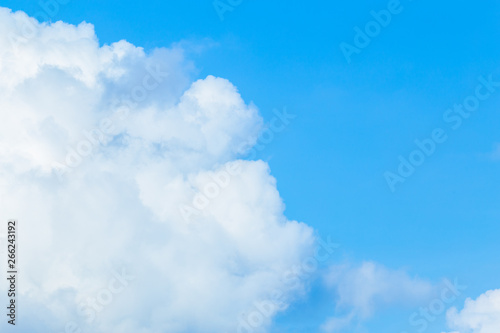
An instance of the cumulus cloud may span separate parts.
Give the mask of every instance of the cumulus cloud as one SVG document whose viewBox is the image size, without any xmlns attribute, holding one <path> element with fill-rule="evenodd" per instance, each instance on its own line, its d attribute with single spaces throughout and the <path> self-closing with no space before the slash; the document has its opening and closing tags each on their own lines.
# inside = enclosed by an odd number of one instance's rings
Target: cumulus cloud
<svg viewBox="0 0 500 333">
<path fill-rule="evenodd" d="M 322 327 L 325 332 L 336 332 L 341 331 L 372 316 L 380 308 L 397 305 L 412 306 L 423 303 L 436 293 L 436 287 L 429 282 L 418 278 L 409 276 L 404 270 L 391 270 L 379 264 L 371 262 L 364 262 L 358 266 L 354 266 L 347 264 L 332 267 L 325 277 L 325 281 L 328 287 L 336 292 L 336 315 L 325 322 Z"/>
<path fill-rule="evenodd" d="M 20 326 L 30 332 L 48 332 L 81 329 L 94 332 L 197 332 L 236 331 L 239 319 L 260 300 L 265 299 L 276 290 L 285 291 L 284 301 L 293 297 L 282 281 L 283 272 L 302 261 L 313 249 L 313 229 L 302 223 L 288 220 L 283 214 L 284 206 L 266 162 L 240 160 L 241 148 L 256 140 L 262 127 L 262 120 L 255 106 L 242 100 L 237 88 L 227 80 L 211 76 L 192 82 L 193 66 L 180 47 L 163 48 L 148 52 L 125 41 L 101 46 L 91 24 L 40 23 L 23 13 L 0 8 L 0 219 L 17 218 L 20 224 L 21 295 L 24 319 Z M 207 189 L 212 193 L 202 207 L 186 221 L 181 208 L 192 204 L 195 197 Z"/>
<path fill-rule="evenodd" d="M 456 307 L 450 309 L 447 313 L 447 318 L 448 326 L 456 331 L 448 333 L 498 333 L 500 326 L 500 290 L 491 290 L 479 296 L 476 300 L 468 298 L 465 302 L 464 308 L 459 312 Z"/>
</svg>

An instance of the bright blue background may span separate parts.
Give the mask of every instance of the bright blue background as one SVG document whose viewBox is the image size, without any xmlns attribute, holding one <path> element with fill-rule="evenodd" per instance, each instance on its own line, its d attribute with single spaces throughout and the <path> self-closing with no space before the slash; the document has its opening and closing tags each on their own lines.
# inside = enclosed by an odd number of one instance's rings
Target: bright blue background
<svg viewBox="0 0 500 333">
<path fill-rule="evenodd" d="M 352 43 L 355 26 L 362 26 L 371 19 L 370 11 L 386 8 L 387 1 L 290 1 L 275 2 L 260 0 L 244 1 L 220 21 L 210 0 L 158 1 L 73 1 L 60 8 L 54 19 L 76 24 L 84 20 L 94 24 L 101 43 L 110 43 L 122 39 L 147 49 L 166 46 L 183 39 L 206 44 L 208 39 L 219 44 L 191 56 L 199 69 L 198 78 L 211 74 L 227 78 L 238 87 L 245 100 L 254 102 L 268 121 L 273 109 L 287 107 L 288 111 L 298 116 L 291 125 L 260 153 L 259 157 L 268 160 L 287 208 L 287 217 L 309 223 L 324 237 L 330 235 L 342 245 L 343 254 L 334 260 L 374 260 L 392 268 L 407 267 L 411 273 L 436 281 L 443 277 L 456 278 L 469 286 L 467 296 L 476 297 L 487 290 L 500 287 L 500 266 L 496 263 L 500 253 L 500 194 L 500 162 L 487 158 L 500 140 L 500 90 L 489 99 L 455 132 L 441 120 L 445 110 L 474 92 L 478 76 L 498 72 L 500 56 L 499 31 L 500 2 L 482 0 L 466 2 L 418 0 L 402 2 L 404 9 L 359 55 L 353 55 L 351 64 L 347 64 L 339 48 L 340 41 Z M 318 280 L 307 299 L 294 305 L 288 313 L 278 318 L 273 332 L 315 332 L 324 319 L 333 313 L 332 297 L 324 293 Z M 396 171 L 399 155 L 407 156 L 415 147 L 413 140 L 427 138 L 436 126 L 447 130 L 450 138 L 403 184 L 399 184 L 395 193 L 390 191 L 383 177 L 385 171 Z M 384 312 L 366 324 L 369 332 L 413 332 L 407 322 L 408 315 L 415 310 Z M 33 0 L 2 0 L 1 5 L 33 15 L 41 9 Z M 429 332 L 443 329 L 443 315 Z M 454 305 L 462 306 L 462 299 Z"/>
</svg>

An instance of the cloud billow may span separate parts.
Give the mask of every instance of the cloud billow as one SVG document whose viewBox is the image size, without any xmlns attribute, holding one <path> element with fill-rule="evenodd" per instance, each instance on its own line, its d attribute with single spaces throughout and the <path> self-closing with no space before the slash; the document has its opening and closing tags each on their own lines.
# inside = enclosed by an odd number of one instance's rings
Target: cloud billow
<svg viewBox="0 0 500 333">
<path fill-rule="evenodd" d="M 33 332 L 62 332 L 72 326 L 94 332 L 207 332 L 236 330 L 240 316 L 277 290 L 287 290 L 282 279 L 283 271 L 303 261 L 313 250 L 314 236 L 310 226 L 285 218 L 283 204 L 266 162 L 240 160 L 240 146 L 257 140 L 263 122 L 256 107 L 243 101 L 235 86 L 227 80 L 211 76 L 192 82 L 193 64 L 187 60 L 181 47 L 161 48 L 149 53 L 125 41 L 100 46 L 91 24 L 39 23 L 25 14 L 0 7 L 0 197 L 0 220 L 16 217 L 20 221 L 21 295 L 26 330 Z M 194 196 L 228 166 L 238 169 L 206 206 L 187 224 L 178 207 L 192 202 Z M 116 280 L 122 270 L 134 277 L 118 292 Z M 291 299 L 293 291 L 289 290 L 283 299 Z"/>
</svg>

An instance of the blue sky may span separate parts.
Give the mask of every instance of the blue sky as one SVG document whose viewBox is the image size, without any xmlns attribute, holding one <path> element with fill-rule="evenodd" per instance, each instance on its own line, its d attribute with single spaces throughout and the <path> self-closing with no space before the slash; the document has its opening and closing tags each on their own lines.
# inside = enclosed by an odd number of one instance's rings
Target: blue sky
<svg viewBox="0 0 500 333">
<path fill-rule="evenodd" d="M 363 28 L 373 19 L 369 12 L 388 8 L 388 1 L 353 1 L 349 2 L 301 1 L 272 2 L 259 0 L 244 1 L 219 17 L 211 1 L 71 1 L 59 8 L 51 20 L 76 24 L 85 21 L 94 24 L 101 45 L 124 39 L 147 50 L 182 42 L 196 68 L 192 80 L 212 75 L 225 78 L 237 87 L 244 100 L 255 104 L 266 122 L 273 118 L 273 110 L 284 108 L 297 117 L 256 155 L 268 163 L 286 207 L 287 218 L 305 222 L 321 237 L 331 236 L 342 247 L 327 265 L 373 261 L 392 269 L 404 268 L 411 275 L 437 283 L 443 278 L 458 279 L 469 288 L 452 306 L 462 308 L 465 297 L 475 298 L 489 290 L 499 288 L 500 267 L 495 260 L 500 252 L 499 234 L 500 132 L 500 88 L 494 92 L 455 130 L 442 118 L 446 111 L 474 94 L 480 76 L 500 81 L 500 47 L 498 43 L 500 3 L 492 1 L 469 2 L 401 0 L 401 13 L 392 15 L 392 20 L 348 63 L 339 46 L 343 42 L 353 44 L 355 26 Z M 326 319 L 334 314 L 334 292 L 325 288 L 319 277 L 312 284 L 310 292 L 277 317 L 269 332 L 316 332 Z M 392 192 L 384 177 L 385 171 L 397 172 L 400 155 L 407 158 L 417 147 L 414 141 L 428 139 L 435 128 L 442 128 L 448 137 L 404 183 L 397 184 Z M 352 328 L 352 332 L 414 332 L 407 319 L 416 307 L 388 306 Z M 33 15 L 42 9 L 38 2 L 25 0 L 5 1 L 1 5 Z M 446 318 L 442 313 L 427 331 L 446 331 Z"/>
</svg>

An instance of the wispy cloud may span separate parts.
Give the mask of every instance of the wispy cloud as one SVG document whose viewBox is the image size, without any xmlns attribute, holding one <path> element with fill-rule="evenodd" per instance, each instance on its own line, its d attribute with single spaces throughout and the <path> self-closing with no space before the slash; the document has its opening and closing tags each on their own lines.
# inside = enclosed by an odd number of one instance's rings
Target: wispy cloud
<svg viewBox="0 0 500 333">
<path fill-rule="evenodd" d="M 425 303 L 431 296 L 436 294 L 437 290 L 436 286 L 425 280 L 415 277 L 411 277 L 405 270 L 392 270 L 373 262 L 364 262 L 357 266 L 346 264 L 332 267 L 325 277 L 326 284 L 335 294 L 335 315 L 323 324 L 322 329 L 326 332 L 340 332 L 373 316 L 378 309 L 396 305 L 409 307 Z"/>
</svg>

